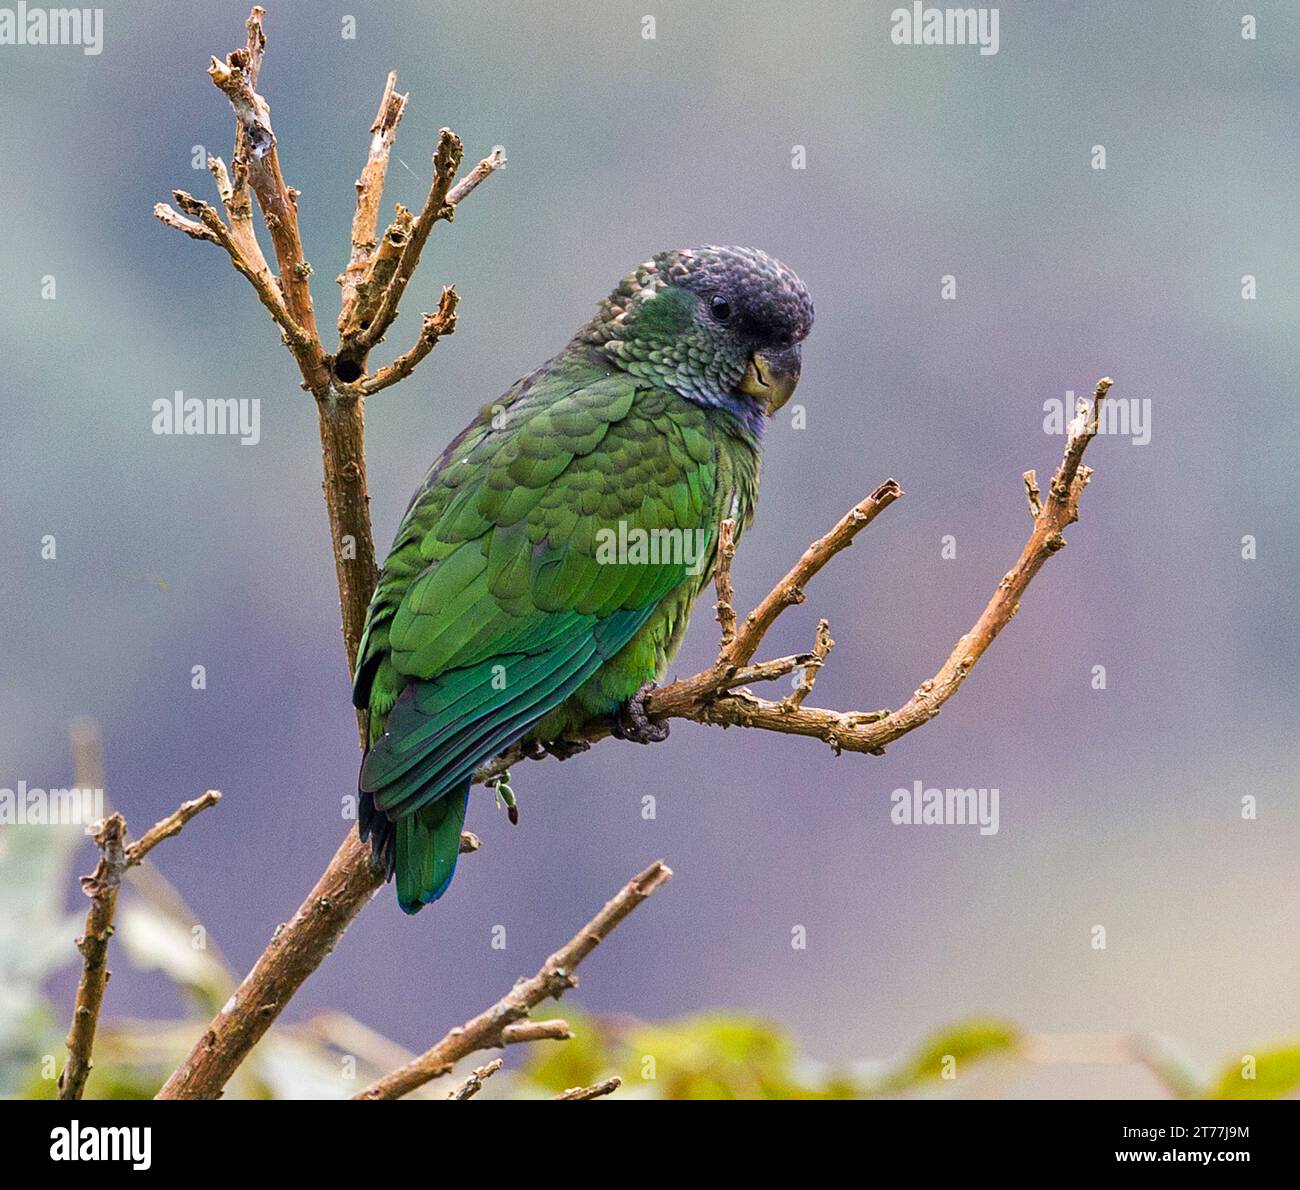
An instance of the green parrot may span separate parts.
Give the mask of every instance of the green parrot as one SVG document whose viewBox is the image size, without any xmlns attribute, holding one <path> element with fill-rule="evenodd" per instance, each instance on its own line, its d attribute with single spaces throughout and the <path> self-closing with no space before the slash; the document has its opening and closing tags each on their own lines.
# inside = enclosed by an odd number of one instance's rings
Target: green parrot
<svg viewBox="0 0 1300 1190">
<path fill-rule="evenodd" d="M 594 718 L 607 717 L 618 737 L 648 744 L 665 738 L 669 728 L 646 717 L 644 695 L 664 675 L 681 644 L 694 600 L 711 580 L 720 522 L 734 518 L 737 537 L 752 520 L 758 487 L 763 423 L 789 399 L 800 376 L 801 344 L 813 325 L 813 306 L 805 287 L 788 267 L 754 248 L 705 246 L 661 253 L 626 276 L 564 350 L 482 410 L 432 466 L 408 507 L 374 592 L 357 658 L 352 701 L 369 715 L 368 746 L 359 774 L 359 833 L 396 887 L 400 908 L 412 914 L 445 893 L 454 873 L 472 776 L 477 767 L 517 742 L 563 757 L 583 748 L 569 736 Z"/>
</svg>

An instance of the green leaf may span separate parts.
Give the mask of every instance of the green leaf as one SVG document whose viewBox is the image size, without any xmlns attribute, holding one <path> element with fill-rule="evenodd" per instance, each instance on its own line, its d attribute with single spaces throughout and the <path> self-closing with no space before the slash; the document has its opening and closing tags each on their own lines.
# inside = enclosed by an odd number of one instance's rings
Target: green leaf
<svg viewBox="0 0 1300 1190">
<path fill-rule="evenodd" d="M 997 1019 L 973 1019 L 939 1031 L 923 1042 L 914 1053 L 892 1066 L 887 1065 L 866 1082 L 862 1093 L 869 1095 L 895 1094 L 941 1077 L 950 1068 L 959 1075 L 965 1066 L 996 1054 L 1013 1052 L 1019 1044 L 1021 1033 L 1013 1026 Z"/>
<path fill-rule="evenodd" d="M 1249 1099 L 1276 1099 L 1284 1097 L 1300 1089 L 1300 1043 L 1288 1043 L 1267 1051 L 1243 1056 L 1242 1060 L 1226 1067 L 1216 1083 L 1206 1093 L 1206 1099 L 1244 1100 Z M 1247 1059 L 1253 1057 L 1253 1078 L 1246 1077 L 1252 1068 Z"/>
<path fill-rule="evenodd" d="M 577 1035 L 570 1042 L 534 1046 L 521 1090 L 531 1084 L 537 1093 L 551 1093 L 616 1074 L 623 1079 L 622 1097 L 669 1099 L 772 1099 L 849 1098 L 856 1093 L 850 1080 L 797 1061 L 794 1045 L 787 1034 L 762 1019 L 720 1013 L 702 1014 L 656 1025 L 614 1017 L 605 1021 L 565 1014 Z"/>
</svg>

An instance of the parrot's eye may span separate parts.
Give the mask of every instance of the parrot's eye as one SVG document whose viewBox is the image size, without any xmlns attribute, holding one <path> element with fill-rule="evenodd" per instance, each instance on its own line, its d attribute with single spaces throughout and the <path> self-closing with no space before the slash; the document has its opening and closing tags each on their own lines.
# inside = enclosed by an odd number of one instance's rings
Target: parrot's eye
<svg viewBox="0 0 1300 1190">
<path fill-rule="evenodd" d="M 731 314 L 731 309 L 730 305 L 726 299 L 720 295 L 715 295 L 712 299 L 710 305 L 710 312 L 715 319 L 720 322 L 724 322 L 728 320 Z"/>
</svg>

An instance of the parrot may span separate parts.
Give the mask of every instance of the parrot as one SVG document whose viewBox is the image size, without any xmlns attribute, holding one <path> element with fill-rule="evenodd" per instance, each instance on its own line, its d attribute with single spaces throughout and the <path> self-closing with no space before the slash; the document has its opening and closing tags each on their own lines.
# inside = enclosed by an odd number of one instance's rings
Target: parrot
<svg viewBox="0 0 1300 1190">
<path fill-rule="evenodd" d="M 358 778 L 358 833 L 409 915 L 441 897 L 453 880 L 474 772 L 513 745 L 564 759 L 587 747 L 576 734 L 594 719 L 608 723 L 614 736 L 642 744 L 666 739 L 669 726 L 646 715 L 645 696 L 665 675 L 684 638 L 692 605 L 712 578 L 721 523 L 730 517 L 737 542 L 755 514 L 764 423 L 788 401 L 801 375 L 801 345 L 813 326 L 814 308 L 805 286 L 790 268 L 756 248 L 708 245 L 659 253 L 624 278 L 562 351 L 485 407 L 432 465 L 410 502 L 374 589 L 356 656 L 352 703 L 367 716 L 367 743 Z"/>
</svg>

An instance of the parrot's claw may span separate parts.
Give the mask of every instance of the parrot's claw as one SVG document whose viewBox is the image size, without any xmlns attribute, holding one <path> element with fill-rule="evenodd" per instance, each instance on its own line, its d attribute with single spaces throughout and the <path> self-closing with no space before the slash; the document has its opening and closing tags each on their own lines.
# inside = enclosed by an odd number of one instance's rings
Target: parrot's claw
<svg viewBox="0 0 1300 1190">
<path fill-rule="evenodd" d="M 579 739 L 559 739 L 551 741 L 531 741 L 523 746 L 524 755 L 531 759 L 543 759 L 549 756 L 561 761 L 569 759 L 590 749 L 591 745 L 590 741 Z"/>
<path fill-rule="evenodd" d="M 564 761 L 589 750 L 591 746 L 590 741 L 579 739 L 561 739 L 545 742 L 542 747 L 546 753 L 560 761 Z"/>
<path fill-rule="evenodd" d="M 626 702 L 615 717 L 612 726 L 612 733 L 616 738 L 643 744 L 662 742 L 668 738 L 670 731 L 669 723 L 652 721 L 646 713 L 645 704 L 646 695 L 655 688 L 653 683 L 648 683 Z"/>
</svg>

